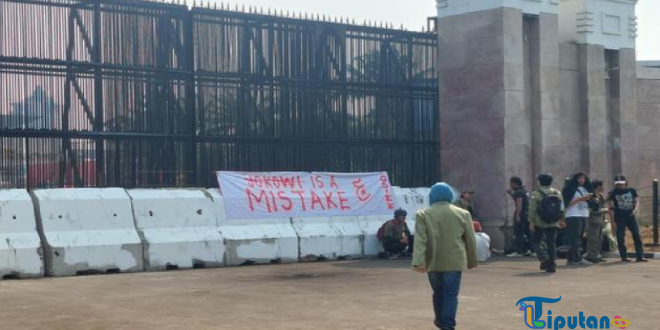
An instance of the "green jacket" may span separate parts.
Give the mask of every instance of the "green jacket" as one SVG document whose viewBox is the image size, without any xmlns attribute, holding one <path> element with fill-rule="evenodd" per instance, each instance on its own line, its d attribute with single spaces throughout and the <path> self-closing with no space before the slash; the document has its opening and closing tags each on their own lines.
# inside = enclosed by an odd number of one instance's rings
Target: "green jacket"
<svg viewBox="0 0 660 330">
<path fill-rule="evenodd" d="M 405 221 L 400 225 L 396 224 L 395 220 L 391 220 L 385 225 L 385 229 L 384 238 L 386 240 L 393 240 L 391 239 L 401 240 L 403 237 L 403 235 L 410 237 L 411 233 Z"/>
<path fill-rule="evenodd" d="M 552 223 L 548 223 L 542 220 L 538 214 L 537 211 L 539 204 L 543 197 L 538 189 L 531 194 L 530 205 L 530 223 L 536 227 L 543 228 L 548 228 L 559 227 L 559 222 Z M 539 190 L 542 190 L 548 194 L 553 194 L 559 197 L 563 201 L 562 193 L 558 190 L 551 187 L 543 187 Z M 562 203 L 562 209 L 564 209 L 564 203 Z"/>
<path fill-rule="evenodd" d="M 471 216 L 467 211 L 445 202 L 441 202 L 432 205 L 430 208 L 419 211 L 416 215 L 415 238 L 414 243 L 413 266 L 425 266 L 427 272 L 439 272 L 462 271 L 469 267 L 474 269 L 477 265 L 476 241 Z"/>
<path fill-rule="evenodd" d="M 607 201 L 605 197 L 600 194 L 596 193 L 589 202 L 590 212 L 590 224 L 604 224 L 605 216 L 605 212 L 602 210 L 606 208 L 606 203 Z M 598 202 L 595 201 L 598 200 Z"/>
</svg>

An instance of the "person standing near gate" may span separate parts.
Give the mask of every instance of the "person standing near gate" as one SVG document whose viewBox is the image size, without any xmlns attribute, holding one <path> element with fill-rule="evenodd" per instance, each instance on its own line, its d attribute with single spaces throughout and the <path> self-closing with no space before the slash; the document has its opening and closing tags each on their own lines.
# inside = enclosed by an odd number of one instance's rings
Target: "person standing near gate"
<svg viewBox="0 0 660 330">
<path fill-rule="evenodd" d="M 593 180 L 592 185 L 594 190 L 594 194 L 589 202 L 590 214 L 588 227 L 587 250 L 587 255 L 586 259 L 588 262 L 595 263 L 605 262 L 601 255 L 603 236 L 603 230 L 605 222 L 605 214 L 608 208 L 605 208 L 606 200 L 603 196 L 604 188 L 603 182 L 599 180 Z"/>
<path fill-rule="evenodd" d="M 622 175 L 615 176 L 615 189 L 609 194 L 609 198 L 614 220 L 615 228 L 620 256 L 623 262 L 630 262 L 627 255 L 627 249 L 625 239 L 626 227 L 630 230 L 634 241 L 637 260 L 639 262 L 648 262 L 644 257 L 643 243 L 640 234 L 639 226 L 636 217 L 640 205 L 639 198 L 636 190 L 628 186 L 626 177 Z"/>
<path fill-rule="evenodd" d="M 541 188 L 532 193 L 530 205 L 530 230 L 532 233 L 532 242 L 540 263 L 541 261 L 540 269 L 550 273 L 556 273 L 556 263 L 557 253 L 556 244 L 559 228 L 564 226 L 562 219 L 564 215 L 564 204 L 561 193 L 557 190 L 551 187 L 554 180 L 552 175 L 547 173 L 538 175 L 538 180 Z"/>
<path fill-rule="evenodd" d="M 435 326 L 442 330 L 454 330 L 456 326 L 456 317 L 458 306 L 458 298 L 463 272 L 467 269 L 477 268 L 477 257 L 475 235 L 471 216 L 469 212 L 451 204 L 455 195 L 450 186 L 444 183 L 438 183 L 432 187 L 429 198 L 431 207 L 418 212 L 416 216 L 415 241 L 412 266 L 415 271 L 421 273 L 427 273 L 433 292 L 433 306 L 435 314 Z"/>
<path fill-rule="evenodd" d="M 456 202 L 455 200 L 454 205 L 465 210 L 469 212 L 474 219 L 475 215 L 473 203 L 473 199 L 475 192 L 473 191 L 466 191 L 462 193 L 461 193 L 460 197 Z"/>
<path fill-rule="evenodd" d="M 521 178 L 517 177 L 512 177 L 510 180 L 510 188 L 507 192 L 513 199 L 515 204 L 514 225 L 514 235 L 516 250 L 514 253 L 507 255 L 507 257 L 514 258 L 519 258 L 530 254 L 530 244 L 529 244 L 531 236 L 529 222 L 529 195 L 524 186 Z"/>
<path fill-rule="evenodd" d="M 590 181 L 586 174 L 581 172 L 577 172 L 563 189 L 562 193 L 566 209 L 566 218 L 567 232 L 570 246 L 567 265 L 572 266 L 588 266 L 593 264 L 583 259 L 581 251 L 584 233 L 590 216 L 590 212 L 588 202 L 592 199 L 593 193 L 593 189 Z"/>
</svg>

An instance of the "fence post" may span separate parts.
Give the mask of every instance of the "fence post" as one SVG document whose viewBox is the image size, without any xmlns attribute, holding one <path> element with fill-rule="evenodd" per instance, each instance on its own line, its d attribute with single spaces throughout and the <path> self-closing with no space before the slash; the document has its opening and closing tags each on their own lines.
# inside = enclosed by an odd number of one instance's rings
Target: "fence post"
<svg viewBox="0 0 660 330">
<path fill-rule="evenodd" d="M 653 180 L 653 245 L 658 246 L 660 242 L 659 223 L 659 186 L 658 179 Z"/>
<path fill-rule="evenodd" d="M 198 143 L 197 100 L 195 66 L 195 54 L 194 31 L 195 27 L 194 16 L 194 12 L 192 9 L 186 11 L 184 18 L 185 25 L 184 29 L 185 33 L 184 44 L 187 51 L 186 56 L 186 68 L 189 72 L 186 82 L 186 114 L 188 121 L 188 130 L 190 134 L 189 149 L 187 154 L 188 162 L 185 166 L 185 171 L 191 171 L 191 173 L 187 172 L 184 184 L 186 186 L 200 187 L 201 186 L 210 187 L 208 180 L 209 173 L 201 174 L 197 158 L 201 156 L 198 149 Z M 204 185 L 201 184 L 202 175 L 205 175 L 204 180 Z"/>
</svg>

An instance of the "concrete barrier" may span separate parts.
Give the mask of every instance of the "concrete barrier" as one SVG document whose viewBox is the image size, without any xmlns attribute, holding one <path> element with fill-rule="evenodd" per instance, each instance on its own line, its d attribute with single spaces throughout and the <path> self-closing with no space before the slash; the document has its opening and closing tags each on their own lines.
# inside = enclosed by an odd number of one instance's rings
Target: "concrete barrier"
<svg viewBox="0 0 660 330">
<path fill-rule="evenodd" d="M 359 218 L 357 217 L 335 217 L 331 218 L 332 224 L 338 231 L 340 235 L 340 242 L 339 257 L 354 258 L 352 259 L 364 257 L 364 234 L 360 226 Z"/>
<path fill-rule="evenodd" d="M 209 193 L 213 200 L 220 230 L 225 242 L 226 254 L 226 264 L 230 266 L 250 264 L 264 264 L 282 262 L 298 262 L 298 237 L 291 224 L 290 218 L 268 219 L 251 219 L 229 220 L 226 216 L 223 198 L 218 189 L 209 189 Z"/>
<path fill-rule="evenodd" d="M 327 218 L 292 218 L 292 225 L 299 238 L 299 252 L 301 261 L 332 260 L 336 260 L 348 258 L 361 258 L 364 254 L 364 236 L 359 224 L 358 217 L 331 217 Z"/>
<path fill-rule="evenodd" d="M 223 238 L 219 231 L 216 213 L 211 199 L 203 189 L 136 189 L 127 191 L 132 200 L 134 216 L 137 229 L 143 241 L 144 249 L 145 268 L 149 271 L 173 269 L 185 269 L 223 266 L 225 250 Z"/>
<path fill-rule="evenodd" d="M 35 278 L 44 276 L 44 264 L 42 258 L 42 249 L 40 237 L 37 230 L 37 226 L 32 199 L 26 190 L 0 190 L 0 278 Z"/>
<path fill-rule="evenodd" d="M 33 191 L 33 195 L 42 234 L 42 238 L 45 248 L 45 260 L 46 272 L 53 276 L 66 276 L 79 274 L 129 272 L 143 271 L 142 244 L 134 226 L 133 216 L 129 197 L 124 189 L 58 189 Z"/>
<path fill-rule="evenodd" d="M 392 219 L 394 215 L 390 214 L 391 215 L 373 216 L 367 216 L 359 217 L 358 221 L 364 237 L 364 252 L 365 256 L 371 257 L 376 256 L 383 250 L 382 243 L 377 237 L 377 233 L 381 226 L 387 221 Z"/>
</svg>

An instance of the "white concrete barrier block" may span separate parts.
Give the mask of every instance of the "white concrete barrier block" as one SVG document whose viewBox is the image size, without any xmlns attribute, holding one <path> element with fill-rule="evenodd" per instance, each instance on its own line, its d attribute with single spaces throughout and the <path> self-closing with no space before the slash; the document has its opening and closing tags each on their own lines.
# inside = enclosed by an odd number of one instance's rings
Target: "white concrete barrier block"
<svg viewBox="0 0 660 330">
<path fill-rule="evenodd" d="M 47 272 L 54 276 L 64 276 L 91 273 L 126 272 L 137 272 L 143 270 L 142 246 L 139 235 L 135 229 L 130 200 L 124 189 L 112 188 L 110 189 L 62 189 L 38 190 L 33 192 L 38 212 L 38 219 L 42 225 L 46 249 L 45 258 Z"/>
<path fill-rule="evenodd" d="M 144 250 L 145 268 L 150 271 L 173 269 L 185 269 L 223 266 L 225 250 L 223 238 L 219 231 L 216 213 L 211 199 L 203 189 L 135 189 L 127 191 L 132 200 L 136 227 L 143 240 Z"/>
<path fill-rule="evenodd" d="M 363 236 L 359 227 L 359 223 L 357 217 L 330 217 L 326 218 L 292 218 L 292 225 L 299 238 L 299 245 L 300 257 L 302 261 L 327 260 L 336 260 L 346 258 L 358 258 L 363 256 Z"/>
<path fill-rule="evenodd" d="M 42 250 L 41 241 L 37 229 L 37 225 L 32 200 L 27 190 L 0 190 L 0 277 L 35 278 L 44 276 L 44 264 L 42 258 Z"/>
<path fill-rule="evenodd" d="M 355 258 L 362 258 L 364 255 L 364 234 L 360 226 L 358 217 L 331 217 L 331 223 L 338 231 L 340 235 L 340 246 L 339 255 L 340 257 Z"/>
<path fill-rule="evenodd" d="M 384 223 L 392 219 L 392 215 L 385 215 L 381 216 L 377 216 L 359 217 L 360 227 L 363 233 L 364 237 L 364 252 L 365 256 L 371 257 L 376 256 L 383 250 L 382 242 L 378 239 L 377 235 L 378 231 Z"/>
<path fill-rule="evenodd" d="M 291 224 L 290 218 L 262 219 L 227 219 L 224 204 L 223 198 L 218 189 L 209 189 L 209 193 L 212 197 L 221 233 L 225 241 L 226 253 L 226 263 L 231 266 L 249 264 L 264 264 L 276 262 L 282 262 L 289 263 L 298 261 L 298 237 Z"/>
<path fill-rule="evenodd" d="M 300 259 L 303 261 L 313 261 L 322 259 L 337 260 L 340 256 L 340 234 L 338 230 L 330 224 L 329 218 L 292 218 L 292 225 L 299 238 L 299 245 Z"/>
</svg>

